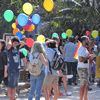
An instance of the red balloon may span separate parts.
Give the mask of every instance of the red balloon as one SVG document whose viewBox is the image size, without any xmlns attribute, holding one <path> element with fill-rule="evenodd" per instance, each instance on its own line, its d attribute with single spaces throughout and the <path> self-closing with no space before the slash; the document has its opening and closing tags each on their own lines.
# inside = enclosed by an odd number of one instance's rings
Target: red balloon
<svg viewBox="0 0 100 100">
<path fill-rule="evenodd" d="M 34 41 L 32 38 L 28 38 L 26 41 L 26 45 L 30 48 L 32 48 Z"/>
<path fill-rule="evenodd" d="M 86 31 L 86 35 L 89 36 L 90 36 L 90 32 L 88 31 Z"/>
<path fill-rule="evenodd" d="M 26 24 L 24 27 L 25 30 L 27 31 L 29 29 L 29 25 Z"/>
<path fill-rule="evenodd" d="M 29 15 L 28 18 L 30 19 Z"/>
</svg>

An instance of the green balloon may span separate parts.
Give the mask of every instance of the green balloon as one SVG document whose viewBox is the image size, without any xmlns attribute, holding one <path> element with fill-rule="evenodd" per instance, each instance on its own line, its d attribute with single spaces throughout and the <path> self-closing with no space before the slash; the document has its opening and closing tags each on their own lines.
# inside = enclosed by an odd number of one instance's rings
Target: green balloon
<svg viewBox="0 0 100 100">
<path fill-rule="evenodd" d="M 7 22 L 11 22 L 13 20 L 14 16 L 13 12 L 10 10 L 6 10 L 4 13 L 4 18 Z"/>
<path fill-rule="evenodd" d="M 71 37 L 70 35 L 70 37 L 74 38 L 73 34 Z"/>
<path fill-rule="evenodd" d="M 27 55 L 27 50 L 23 48 L 21 50 L 26 58 Z"/>
<path fill-rule="evenodd" d="M 66 39 L 67 37 L 66 33 L 62 33 L 61 37 L 62 35 L 62 38 Z"/>
<path fill-rule="evenodd" d="M 57 36 L 58 38 L 58 34 L 56 33 L 54 33 L 53 32 L 52 37 Z"/>
<path fill-rule="evenodd" d="M 100 53 L 99 51 L 99 55 L 100 57 Z"/>
</svg>

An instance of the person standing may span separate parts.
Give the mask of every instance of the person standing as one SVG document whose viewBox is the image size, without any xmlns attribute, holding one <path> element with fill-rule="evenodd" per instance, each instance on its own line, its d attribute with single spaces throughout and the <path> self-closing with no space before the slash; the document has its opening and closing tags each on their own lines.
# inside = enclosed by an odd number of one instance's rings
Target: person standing
<svg viewBox="0 0 100 100">
<path fill-rule="evenodd" d="M 45 52 L 43 47 L 41 43 L 39 41 L 35 41 L 37 42 L 34 42 L 31 52 L 29 56 L 29 59 L 31 63 L 32 59 L 38 59 L 38 62 L 39 66 L 41 69 L 42 70 L 40 74 L 35 76 L 35 75 L 30 74 L 31 89 L 29 95 L 28 100 L 32 100 L 34 95 L 35 89 L 36 91 L 36 100 L 40 100 L 41 89 L 42 87 L 45 75 L 45 73 L 43 69 L 43 66 L 47 66 L 48 63 L 46 57 L 45 59 L 44 52 Z"/>
<path fill-rule="evenodd" d="M 89 61 L 88 60 L 93 58 L 93 56 L 91 53 L 90 55 L 87 49 L 86 50 L 86 46 L 87 46 L 89 42 L 89 38 L 87 36 L 83 36 L 81 37 L 82 45 L 78 50 L 78 66 L 77 70 L 79 75 L 80 80 L 80 84 L 81 84 L 79 92 L 80 100 L 83 100 L 83 96 L 84 98 L 84 100 L 89 100 L 87 98 L 88 87 L 89 85 L 89 62 L 88 64 Z"/>
<path fill-rule="evenodd" d="M 77 64 L 77 60 L 72 57 L 74 56 L 77 46 L 78 45 L 73 43 L 74 41 L 75 40 L 71 37 L 68 38 L 68 43 L 66 44 L 65 45 L 63 49 L 63 54 L 65 58 L 65 65 L 67 65 L 68 75 L 71 75 L 71 70 L 73 73 L 73 81 L 75 85 L 77 85 L 76 80 L 76 74 Z M 68 81 L 68 85 L 71 85 L 72 84 L 72 80 L 70 78 Z"/>
<path fill-rule="evenodd" d="M 7 56 L 5 50 L 6 42 L 4 40 L 0 39 L 0 85 L 3 79 L 5 85 L 7 86 L 8 84 L 7 69 Z"/>
<path fill-rule="evenodd" d="M 55 70 L 51 68 L 50 67 L 48 62 L 47 70 L 46 68 L 47 72 L 46 70 L 47 74 L 47 77 L 46 75 L 44 79 L 43 88 L 44 92 L 45 100 L 49 100 L 49 94 L 48 89 L 50 92 L 50 85 L 52 85 L 51 88 L 53 85 L 54 95 L 54 100 L 57 100 L 59 96 L 58 87 L 58 80 L 59 76 L 58 78 L 59 74 L 59 71 Z M 53 59 L 55 52 L 56 50 L 58 54 L 59 53 L 57 48 L 57 44 L 56 41 L 52 40 L 49 40 L 44 43 L 43 44 L 45 50 L 45 54 L 47 57 L 49 62 L 51 62 Z"/>
<path fill-rule="evenodd" d="M 19 75 L 20 65 L 19 52 L 19 48 L 21 48 L 24 44 L 24 42 L 20 42 L 19 38 L 15 36 L 16 37 L 11 38 L 13 39 L 9 38 L 8 40 L 8 44 L 6 48 L 6 50 L 7 56 L 9 60 L 8 73 L 8 90 L 7 88 L 9 100 L 15 100 L 16 87 L 18 86 Z"/>
</svg>

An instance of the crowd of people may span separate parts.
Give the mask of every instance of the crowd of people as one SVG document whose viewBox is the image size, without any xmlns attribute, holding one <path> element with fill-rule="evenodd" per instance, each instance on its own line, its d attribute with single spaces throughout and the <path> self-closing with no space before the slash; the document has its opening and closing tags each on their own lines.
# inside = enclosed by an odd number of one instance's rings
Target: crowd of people
<svg viewBox="0 0 100 100">
<path fill-rule="evenodd" d="M 45 98 L 45 100 L 49 100 L 54 94 L 54 100 L 57 100 L 59 96 L 63 96 L 65 95 L 70 96 L 72 95 L 68 92 L 67 85 L 72 85 L 72 81 L 75 85 L 79 84 L 77 82 L 77 76 L 79 76 L 80 80 L 80 88 L 79 92 L 80 100 L 83 100 L 83 96 L 85 100 L 87 100 L 87 93 L 91 88 L 89 87 L 90 83 L 95 82 L 95 72 L 93 72 L 93 67 L 95 66 L 96 62 L 96 56 L 98 56 L 99 52 L 99 48 L 98 44 L 96 45 L 95 46 L 96 42 L 95 39 L 91 38 L 90 40 L 87 36 L 82 36 L 80 40 L 81 40 L 82 46 L 79 48 L 78 53 L 78 60 L 74 58 L 73 57 L 75 53 L 77 46 L 78 40 L 78 36 L 74 37 L 69 37 L 65 40 L 55 36 L 50 39 L 48 38 L 45 39 L 45 43 L 41 43 L 38 41 L 34 41 L 33 47 L 31 48 L 30 48 L 25 44 L 26 38 L 23 34 L 23 37 L 20 41 L 18 37 L 14 36 L 16 37 L 10 38 L 8 39 L 8 43 L 6 46 L 6 42 L 2 39 L 0 39 L 0 85 L 2 81 L 2 79 L 7 87 L 7 88 L 9 100 L 15 100 L 16 98 L 15 93 L 16 95 L 16 89 L 18 86 L 18 82 L 20 73 L 20 69 L 22 69 L 22 67 L 25 71 L 32 62 L 33 64 L 32 60 L 34 59 L 38 60 L 38 65 L 40 68 L 38 69 L 41 69 L 37 75 L 30 73 L 30 80 L 31 88 L 29 94 L 28 100 L 33 100 L 31 99 L 35 96 L 36 100 L 40 100 L 41 94 L 43 94 Z M 51 67 L 50 64 L 54 58 L 55 52 L 63 58 L 64 62 L 63 66 L 60 70 L 56 70 Z M 60 86 L 62 82 L 65 90 L 65 93 L 60 93 L 59 86 Z M 21 50 L 19 49 L 24 48 L 26 49 L 28 54 L 26 58 L 25 56 Z M 68 78 L 68 82 L 66 81 Z"/>
</svg>

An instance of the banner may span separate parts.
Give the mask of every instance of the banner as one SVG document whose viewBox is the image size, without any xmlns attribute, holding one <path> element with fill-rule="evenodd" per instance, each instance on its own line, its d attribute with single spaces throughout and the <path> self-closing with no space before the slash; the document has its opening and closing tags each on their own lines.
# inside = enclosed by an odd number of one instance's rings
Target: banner
<svg viewBox="0 0 100 100">
<path fill-rule="evenodd" d="M 96 59 L 96 71 L 95 76 L 96 78 L 100 78 L 100 56 L 97 56 Z"/>
</svg>

